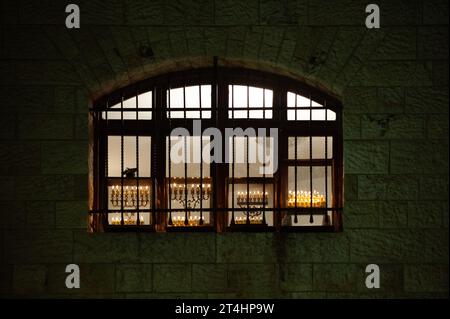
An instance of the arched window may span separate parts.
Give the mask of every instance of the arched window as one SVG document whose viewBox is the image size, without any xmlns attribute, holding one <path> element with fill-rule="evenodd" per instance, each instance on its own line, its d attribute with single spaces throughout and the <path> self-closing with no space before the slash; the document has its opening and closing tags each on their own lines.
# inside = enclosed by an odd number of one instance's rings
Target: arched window
<svg viewBox="0 0 450 319">
<path fill-rule="evenodd" d="M 94 231 L 337 231 L 342 229 L 341 212 L 343 198 L 341 105 L 338 100 L 320 91 L 290 78 L 263 72 L 244 69 L 215 67 L 172 73 L 152 78 L 117 91 L 95 101 L 91 114 L 93 126 L 92 161 L 92 194 L 91 226 Z"/>
</svg>

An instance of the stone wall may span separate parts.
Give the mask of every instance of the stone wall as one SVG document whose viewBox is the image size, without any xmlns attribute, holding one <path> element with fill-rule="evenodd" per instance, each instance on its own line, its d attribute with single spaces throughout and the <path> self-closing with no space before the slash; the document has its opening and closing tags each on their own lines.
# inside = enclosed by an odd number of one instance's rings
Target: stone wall
<svg viewBox="0 0 450 319">
<path fill-rule="evenodd" d="M 444 0 L 404 1 L 377 0 L 381 10 L 381 28 L 368 30 L 364 25 L 366 1 L 248 0 L 202 0 L 193 2 L 152 0 L 70 1 L 79 4 L 81 11 L 81 30 L 65 29 L 65 1 L 2 0 L 0 11 L 0 223 L 1 264 L 0 279 L 0 297 L 153 297 L 206 297 L 365 298 L 408 297 L 431 298 L 448 296 L 448 2 Z M 159 73 L 211 64 L 213 55 L 219 56 L 222 64 L 246 66 L 286 74 L 333 93 L 344 102 L 344 133 L 345 201 L 342 233 L 262 234 L 232 233 L 177 234 L 173 233 L 141 234 L 87 234 L 88 108 L 93 99 L 116 88 Z M 65 266 L 69 263 L 79 264 L 81 269 L 81 289 L 65 289 Z M 365 288 L 365 265 L 377 263 L 381 271 L 381 289 Z M 155 56 L 150 58 L 140 53 L 150 46 Z"/>
</svg>

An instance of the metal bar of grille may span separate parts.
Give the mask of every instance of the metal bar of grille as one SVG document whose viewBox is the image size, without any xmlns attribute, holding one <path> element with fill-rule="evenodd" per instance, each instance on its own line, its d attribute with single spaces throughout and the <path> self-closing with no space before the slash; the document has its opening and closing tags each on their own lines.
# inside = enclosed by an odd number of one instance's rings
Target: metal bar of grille
<svg viewBox="0 0 450 319">
<path fill-rule="evenodd" d="M 202 135 L 199 136 L 200 144 L 200 148 L 199 146 L 200 152 L 200 185 L 200 216 L 199 225 L 203 225 L 203 163 L 202 148 L 203 144 Z M 202 102 L 201 85 L 199 81 L 199 102 L 200 110 L 202 107 Z M 202 111 L 200 111 L 200 119 L 202 119 Z"/>
<path fill-rule="evenodd" d="M 105 198 L 106 207 L 110 206 L 109 205 L 109 191 L 108 187 L 109 167 L 108 146 L 109 137 L 108 126 L 108 111 L 105 111 L 105 133 L 106 139 L 104 139 L 105 165 L 105 178 L 106 182 L 104 186 L 104 192 L 106 189 L 106 195 L 103 196 L 104 200 Z M 107 100 L 106 105 L 106 110 L 108 110 L 109 106 L 109 100 Z M 109 217 L 107 213 L 106 215 L 106 220 L 109 225 Z M 101 115 L 100 117 L 96 114 L 98 119 L 101 119 Z"/>
<path fill-rule="evenodd" d="M 325 209 L 324 214 L 324 219 L 323 224 L 328 225 L 329 223 L 328 210 L 328 165 L 329 164 L 325 165 L 325 206 L 327 209 Z M 325 160 L 328 160 L 328 135 L 326 134 L 325 139 Z M 324 126 L 325 124 L 325 129 L 324 131 L 326 132 L 327 120 L 327 102 L 325 98 L 323 105 L 324 103 L 325 115 L 325 121 Z"/>
<path fill-rule="evenodd" d="M 172 167 L 171 154 L 171 137 L 169 133 L 168 140 L 168 185 L 169 191 L 168 189 L 169 195 L 168 201 L 169 203 L 169 216 L 168 225 L 172 226 L 173 225 L 172 216 L 172 189 L 171 185 L 172 185 L 171 171 Z M 171 88 L 169 83 L 167 93 L 167 99 L 168 107 L 170 110 L 171 106 Z M 169 116 L 169 132 L 171 129 L 171 113 L 170 111 L 168 112 Z"/>
<path fill-rule="evenodd" d="M 294 167 L 295 173 L 294 183 L 295 183 L 294 195 L 295 201 L 294 199 L 295 207 L 296 209 L 297 207 L 297 177 L 298 179 L 297 170 L 297 162 Z M 297 156 L 298 158 L 297 151 L 297 135 L 295 135 L 294 139 L 295 144 L 294 148 L 295 156 L 295 161 L 297 161 Z M 297 94 L 294 94 L 295 102 L 295 120 L 297 120 Z M 298 222 L 297 210 L 295 210 L 294 223 L 297 224 Z"/>
<path fill-rule="evenodd" d="M 310 133 L 309 140 L 309 158 L 311 162 L 309 167 L 310 175 L 309 173 L 310 183 L 310 207 L 313 207 L 313 195 L 312 176 L 312 166 L 313 168 L 312 161 L 312 146 L 313 148 L 312 141 L 311 127 L 312 117 L 312 98 L 310 93 L 309 97 L 310 103 L 310 117 L 308 122 L 309 124 L 309 129 Z M 312 223 L 314 222 L 313 215 L 311 213 L 309 222 Z"/>
<path fill-rule="evenodd" d="M 140 194 L 139 185 L 139 134 L 136 134 L 136 170 L 137 168 L 136 177 L 136 205 L 137 209 L 136 218 L 136 225 L 140 225 L 140 206 L 139 199 Z M 140 91 L 136 90 L 136 121 L 140 120 L 139 119 L 138 110 L 139 104 L 138 100 L 139 96 L 139 92 Z"/>
<path fill-rule="evenodd" d="M 189 224 L 188 215 L 188 203 L 187 174 L 188 167 L 187 162 L 187 151 L 188 153 L 187 144 L 187 138 L 185 135 L 184 140 L 184 166 L 185 190 L 185 219 L 184 224 L 187 225 Z M 186 103 L 185 86 L 183 86 L 183 97 L 184 117 L 186 121 Z"/>
<path fill-rule="evenodd" d="M 232 212 L 231 225 L 235 225 L 235 141 L 236 143 L 234 134 L 232 137 L 232 190 L 231 194 L 232 202 Z M 234 125 L 234 85 L 231 85 L 231 92 L 232 100 L 231 98 L 232 105 L 231 110 L 232 108 L 232 117 L 233 127 Z"/>
<path fill-rule="evenodd" d="M 246 168 L 247 175 L 246 173 L 247 178 L 246 182 L 247 190 L 247 199 L 246 197 L 247 204 L 246 223 L 246 224 L 250 224 L 249 207 L 250 192 L 249 183 L 249 137 L 247 134 L 246 139 L 246 165 L 247 163 Z"/>
<path fill-rule="evenodd" d="M 124 225 L 124 208 L 123 197 L 124 193 L 123 190 L 124 178 L 123 174 L 124 168 L 124 126 L 123 109 L 123 105 L 124 99 L 122 94 L 121 99 L 121 173 L 120 171 L 121 177 L 121 225 Z"/>
</svg>

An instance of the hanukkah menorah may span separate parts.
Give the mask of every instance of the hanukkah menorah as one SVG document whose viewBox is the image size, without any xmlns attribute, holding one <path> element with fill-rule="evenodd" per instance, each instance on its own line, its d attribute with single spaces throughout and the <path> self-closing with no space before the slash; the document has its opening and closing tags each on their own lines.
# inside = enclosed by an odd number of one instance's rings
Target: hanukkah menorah
<svg viewBox="0 0 450 319">
<path fill-rule="evenodd" d="M 201 201 L 205 201 L 210 199 L 211 195 L 211 184 L 196 184 L 170 183 L 170 200 L 178 202 L 181 206 L 190 209 L 195 209 L 200 202 Z"/>
<path fill-rule="evenodd" d="M 111 189 L 110 200 L 113 207 L 119 207 L 130 208 L 137 208 L 138 202 L 140 207 L 145 207 L 149 204 L 150 200 L 150 190 L 148 186 L 140 186 L 139 188 L 136 186 L 127 186 L 113 185 Z M 122 189 L 123 191 L 123 197 L 122 194 Z"/>
<path fill-rule="evenodd" d="M 264 192 L 255 191 L 253 192 L 237 192 L 237 205 L 243 209 L 249 208 L 253 209 L 242 213 L 246 217 L 235 217 L 235 224 L 243 224 L 247 223 L 247 218 L 250 224 L 262 224 L 265 222 L 262 215 L 264 213 L 264 209 L 260 211 L 256 209 L 263 208 L 268 206 L 268 192 L 262 193 Z"/>
</svg>

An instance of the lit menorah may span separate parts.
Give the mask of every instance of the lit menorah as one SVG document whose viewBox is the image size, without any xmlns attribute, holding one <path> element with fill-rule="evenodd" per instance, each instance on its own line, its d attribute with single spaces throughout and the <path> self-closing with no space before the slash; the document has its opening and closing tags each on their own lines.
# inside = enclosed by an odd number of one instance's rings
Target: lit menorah
<svg viewBox="0 0 450 319">
<path fill-rule="evenodd" d="M 257 209 L 269 206 L 268 205 L 268 192 L 262 193 L 264 192 L 255 191 L 253 192 L 237 192 L 237 203 L 240 208 L 250 208 L 253 210 L 246 212 L 242 212 L 243 215 L 248 216 L 248 221 L 252 224 L 264 224 L 263 216 L 259 216 L 265 212 L 262 210 L 260 211 L 252 209 Z M 245 224 L 247 221 L 247 217 L 235 217 L 235 224 Z"/>
<path fill-rule="evenodd" d="M 170 200 L 174 201 L 178 201 L 182 207 L 190 208 L 195 209 L 202 199 L 205 201 L 210 199 L 211 193 L 211 184 L 183 184 L 171 183 L 170 186 Z"/>
<path fill-rule="evenodd" d="M 139 195 L 137 186 L 124 186 L 123 189 L 123 207 L 128 208 L 137 208 L 138 202 L 139 197 L 139 207 L 145 207 L 149 204 L 150 198 L 150 191 L 148 186 L 139 186 Z M 119 185 L 113 185 L 111 191 L 111 203 L 113 207 L 121 207 L 122 199 L 122 187 Z"/>
</svg>

